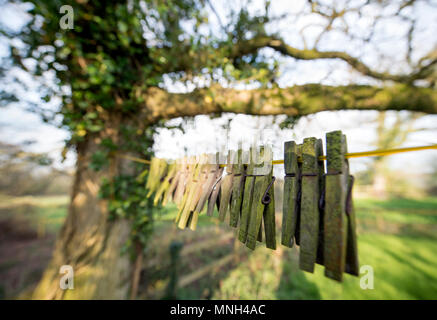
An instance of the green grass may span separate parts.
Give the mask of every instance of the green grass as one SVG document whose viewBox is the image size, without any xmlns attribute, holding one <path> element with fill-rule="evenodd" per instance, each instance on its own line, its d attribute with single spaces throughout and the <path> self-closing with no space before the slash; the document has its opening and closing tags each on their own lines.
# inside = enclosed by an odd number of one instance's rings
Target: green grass
<svg viewBox="0 0 437 320">
<path fill-rule="evenodd" d="M 381 218 L 386 221 L 408 224 L 437 224 L 437 202 L 435 198 L 428 198 L 423 200 L 399 199 L 394 199 L 385 201 L 381 201 L 370 199 L 358 199 L 355 203 L 358 218 L 365 219 L 374 219 Z"/>
<path fill-rule="evenodd" d="M 417 199 L 408 199 L 396 198 L 385 200 L 367 199 L 363 198 L 354 200 L 355 206 L 361 208 L 379 208 L 391 210 L 399 209 L 410 210 L 410 214 L 412 212 L 423 210 L 429 210 L 436 213 L 437 207 L 437 197 L 427 197 L 429 198 Z"/>
<path fill-rule="evenodd" d="M 318 266 L 315 274 L 305 274 L 305 279 L 311 284 L 318 288 L 318 293 L 322 299 L 437 299 L 437 243 L 432 242 L 428 239 L 420 239 L 390 235 L 369 235 L 360 236 L 359 245 L 360 266 L 372 266 L 374 274 L 374 289 L 363 290 L 360 286 L 360 278 L 346 275 L 343 283 L 338 283 L 324 277 L 323 267 Z M 281 296 L 287 297 L 286 291 Z M 289 265 L 284 267 L 289 270 Z"/>
</svg>

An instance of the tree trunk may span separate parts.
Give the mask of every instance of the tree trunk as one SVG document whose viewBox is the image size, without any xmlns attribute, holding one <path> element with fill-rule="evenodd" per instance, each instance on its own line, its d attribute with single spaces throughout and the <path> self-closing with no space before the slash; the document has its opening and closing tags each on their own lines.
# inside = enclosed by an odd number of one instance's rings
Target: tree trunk
<svg viewBox="0 0 437 320">
<path fill-rule="evenodd" d="M 130 233 L 130 223 L 120 218 L 110 222 L 108 218 L 109 213 L 107 204 L 107 200 L 99 198 L 98 194 L 100 185 L 104 176 L 109 179 L 120 173 L 121 168 L 127 168 L 121 159 L 112 159 L 109 167 L 96 172 L 89 167 L 91 155 L 97 150 L 98 143 L 101 138 L 109 136 L 116 142 L 118 136 L 119 120 L 106 128 L 112 128 L 96 137 L 87 139 L 78 146 L 78 154 L 75 177 L 67 219 L 59 234 L 52 259 L 33 295 L 34 299 L 126 299 L 129 291 L 132 263 L 128 255 L 120 253 Z M 74 271 L 74 289 L 64 291 L 60 287 L 60 280 L 63 275 L 59 273 L 61 265 L 70 265 Z"/>
</svg>

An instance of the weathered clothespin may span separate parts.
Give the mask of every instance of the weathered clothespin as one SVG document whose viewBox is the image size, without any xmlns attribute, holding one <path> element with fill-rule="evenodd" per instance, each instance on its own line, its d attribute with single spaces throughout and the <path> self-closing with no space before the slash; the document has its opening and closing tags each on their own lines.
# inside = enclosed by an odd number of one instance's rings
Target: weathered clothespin
<svg viewBox="0 0 437 320">
<path fill-rule="evenodd" d="M 186 186 L 191 175 L 191 171 L 193 167 L 192 164 L 189 164 L 189 160 L 186 156 L 182 161 L 181 167 L 181 171 L 178 179 L 176 188 L 174 192 L 173 200 L 178 206 L 179 207 L 182 201 L 185 191 Z"/>
<path fill-rule="evenodd" d="M 146 185 L 146 190 L 147 188 L 148 192 L 146 196 L 148 198 L 157 190 L 162 181 L 161 181 L 165 175 L 167 171 L 167 164 L 166 160 L 153 157 L 151 160 L 148 178 Z"/>
<path fill-rule="evenodd" d="M 242 205 L 241 213 L 240 226 L 238 238 L 242 243 L 246 243 L 249 224 L 250 214 L 253 203 L 253 192 L 255 179 L 254 175 L 255 162 L 256 160 L 253 154 L 256 151 L 251 147 L 249 154 L 249 163 L 246 169 L 246 174 L 244 186 Z"/>
<path fill-rule="evenodd" d="M 351 205 L 351 179 L 349 175 L 349 168 L 347 160 L 345 157 L 347 150 L 346 138 L 341 131 L 333 131 L 326 134 L 327 146 L 327 172 L 325 181 L 326 189 L 325 187 L 324 238 L 324 254 L 325 276 L 341 282 L 345 271 L 358 275 L 358 264 L 357 249 L 355 229 L 355 219 L 353 210 L 347 210 L 347 204 Z"/>
<path fill-rule="evenodd" d="M 219 168 L 216 173 L 215 180 L 212 186 L 209 198 L 208 199 L 208 203 L 207 214 L 208 216 L 212 216 L 214 211 L 214 207 L 217 206 L 217 210 L 219 209 L 220 197 L 219 197 L 221 186 L 224 168 L 225 167 L 219 167 Z"/>
<path fill-rule="evenodd" d="M 219 215 L 219 220 L 224 221 L 227 215 L 230 210 L 230 202 L 232 193 L 233 173 L 233 166 L 232 164 L 235 157 L 235 151 L 231 150 L 228 153 L 226 170 L 226 174 L 223 178 L 220 188 L 221 188 L 220 198 Z"/>
<path fill-rule="evenodd" d="M 164 198 L 165 193 L 168 189 L 170 186 L 171 182 L 176 174 L 177 167 L 175 162 L 168 164 L 168 167 L 167 174 L 164 179 L 164 180 L 159 186 L 154 198 L 154 205 L 156 206 L 160 200 Z"/>
<path fill-rule="evenodd" d="M 249 216 L 249 223 L 247 233 L 246 246 L 253 250 L 256 246 L 256 242 L 259 237 L 261 227 L 264 214 L 264 210 L 268 204 L 265 200 L 267 201 L 269 189 L 273 187 L 272 170 L 272 163 L 273 157 L 271 147 L 261 147 L 259 152 L 256 153 L 256 163 L 253 170 L 254 180 L 252 204 Z M 271 244 L 271 239 L 265 242 Z M 270 197 L 270 203 L 272 200 Z"/>
<path fill-rule="evenodd" d="M 345 268 L 345 272 L 355 276 L 359 276 L 359 270 L 358 249 L 357 245 L 356 224 L 355 212 L 354 209 L 352 196 L 352 192 L 354 181 L 354 177 L 351 175 L 349 175 L 348 184 L 348 191 L 346 201 L 346 210 L 348 223 L 347 242 L 346 263 Z"/>
<path fill-rule="evenodd" d="M 323 164 L 318 160 L 323 154 L 322 139 L 310 138 L 306 138 L 303 143 L 302 150 L 302 156 L 301 207 L 300 234 L 300 254 L 299 263 L 302 270 L 309 272 L 313 272 L 317 257 L 319 241 L 320 225 L 320 217 L 319 202 L 321 194 L 320 182 L 322 181 L 324 171 Z"/>
<path fill-rule="evenodd" d="M 148 198 L 151 194 L 150 190 L 155 183 L 155 176 L 157 173 L 159 169 L 159 159 L 154 157 L 152 157 L 152 159 L 150 161 L 149 172 L 147 181 L 145 186 L 148 191 L 147 196 Z"/>
<path fill-rule="evenodd" d="M 320 197 L 318 202 L 319 216 L 319 232 L 317 250 L 317 254 L 316 263 L 320 265 L 324 265 L 324 217 L 325 195 L 326 190 L 325 179 L 325 164 L 324 160 L 320 160 L 320 158 L 323 154 L 323 142 L 320 138 L 320 142 L 317 145 L 319 149 L 318 152 L 319 156 L 318 161 L 318 167 L 319 193 Z"/>
<path fill-rule="evenodd" d="M 216 161 L 216 154 L 208 154 L 208 162 L 205 167 L 206 173 L 206 180 L 202 186 L 202 190 L 201 191 L 199 200 L 195 210 L 196 213 L 201 213 L 204 207 L 206 202 L 210 196 L 213 190 L 214 184 L 216 182 L 217 176 L 219 169 L 219 165 Z"/>
<path fill-rule="evenodd" d="M 199 188 L 201 184 L 203 166 L 206 164 L 206 159 L 205 155 L 201 155 L 200 159 L 194 159 L 194 170 L 186 190 L 180 211 L 181 212 L 178 223 L 178 228 L 184 229 L 187 225 L 191 225 L 192 213 L 196 206 L 199 194 Z"/>
<path fill-rule="evenodd" d="M 170 181 L 170 184 L 168 188 L 165 192 L 162 203 L 165 206 L 171 198 L 174 202 L 174 194 L 179 181 L 180 178 L 181 180 L 184 159 L 177 159 L 175 163 L 175 172 L 173 177 Z"/>
<path fill-rule="evenodd" d="M 300 212 L 300 200 L 299 196 L 300 192 L 301 165 L 298 161 L 299 156 L 298 147 L 294 141 L 289 141 L 284 143 L 284 167 L 285 173 L 284 182 L 283 205 L 282 233 L 281 240 L 282 245 L 292 248 L 296 232 L 299 233 L 300 226 L 298 224 Z"/>
<path fill-rule="evenodd" d="M 274 185 L 275 177 L 271 175 L 271 181 L 264 194 L 262 199 L 262 203 L 264 204 L 263 218 L 266 243 L 266 247 L 271 249 L 276 250 L 276 231 L 275 210 L 274 189 Z"/>
<path fill-rule="evenodd" d="M 176 222 L 181 229 L 185 228 L 188 222 L 189 214 L 187 211 L 187 203 L 191 194 L 192 186 L 194 183 L 195 178 L 199 173 L 199 166 L 198 159 L 193 156 L 188 158 L 188 169 L 187 176 L 183 190 L 183 193 L 181 197 L 178 214 L 176 218 Z"/>
<path fill-rule="evenodd" d="M 235 157 L 233 167 L 232 197 L 230 213 L 230 227 L 237 227 L 240 218 L 242 202 L 244 189 L 245 175 L 245 171 L 243 159 L 245 157 L 247 158 L 246 163 L 248 162 L 248 152 L 243 152 L 241 148 L 235 153 Z"/>
<path fill-rule="evenodd" d="M 190 217 L 189 222 L 189 226 L 191 230 L 195 230 L 197 225 L 198 217 L 200 212 L 195 210 L 196 209 L 201 197 L 204 184 L 207 182 L 209 169 L 210 165 L 209 164 L 209 155 L 203 154 L 200 161 L 200 171 L 196 182 L 194 186 L 193 196 L 189 205 Z"/>
</svg>

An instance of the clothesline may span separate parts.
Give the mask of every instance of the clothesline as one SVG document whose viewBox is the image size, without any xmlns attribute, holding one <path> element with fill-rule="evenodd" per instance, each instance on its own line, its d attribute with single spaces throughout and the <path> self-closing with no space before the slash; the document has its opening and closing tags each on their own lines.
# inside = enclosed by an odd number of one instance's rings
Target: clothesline
<svg viewBox="0 0 437 320">
<path fill-rule="evenodd" d="M 433 149 L 437 149 L 437 144 L 435 145 L 414 147 L 399 148 L 393 149 L 384 149 L 368 151 L 348 153 L 344 154 L 346 158 L 371 157 L 372 156 L 386 156 L 399 153 L 427 150 Z M 150 164 L 149 160 L 139 158 L 127 155 L 120 155 L 120 157 L 133 161 L 146 164 Z M 284 164 L 283 158 L 278 160 L 273 160 L 271 164 Z M 326 156 L 318 157 L 320 161 L 326 160 Z M 220 167 L 225 167 L 227 164 L 221 164 Z"/>
</svg>

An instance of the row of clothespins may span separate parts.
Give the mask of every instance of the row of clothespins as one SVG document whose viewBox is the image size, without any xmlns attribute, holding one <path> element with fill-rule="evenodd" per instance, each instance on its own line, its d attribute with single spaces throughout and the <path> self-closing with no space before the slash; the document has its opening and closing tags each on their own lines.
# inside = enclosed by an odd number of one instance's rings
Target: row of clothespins
<svg viewBox="0 0 437 320">
<path fill-rule="evenodd" d="M 284 142 L 284 193 L 281 244 L 288 247 L 299 246 L 299 264 L 301 269 L 308 272 L 313 272 L 316 263 L 325 266 L 325 276 L 342 282 L 343 272 L 358 276 L 359 271 L 355 219 L 352 201 L 353 178 L 349 173 L 349 166 L 345 155 L 347 151 L 346 138 L 341 131 L 335 131 L 326 134 L 327 164 L 326 173 L 323 158 L 322 139 L 306 138 L 300 146 L 293 141 Z M 147 183 L 148 197 L 154 195 L 155 204 L 160 202 L 165 206 L 171 199 L 179 206 L 176 221 L 179 228 L 189 228 L 195 231 L 199 215 L 206 209 L 207 216 L 212 216 L 217 206 L 218 218 L 222 221 L 228 221 L 230 226 L 235 228 L 239 227 L 238 239 L 250 249 L 255 249 L 257 242 L 262 242 L 263 228 L 266 247 L 276 250 L 276 231 L 272 151 L 268 146 L 248 151 L 228 151 L 226 167 L 217 163 L 217 155 L 205 155 L 169 162 L 164 159 L 152 158 Z"/>
</svg>

